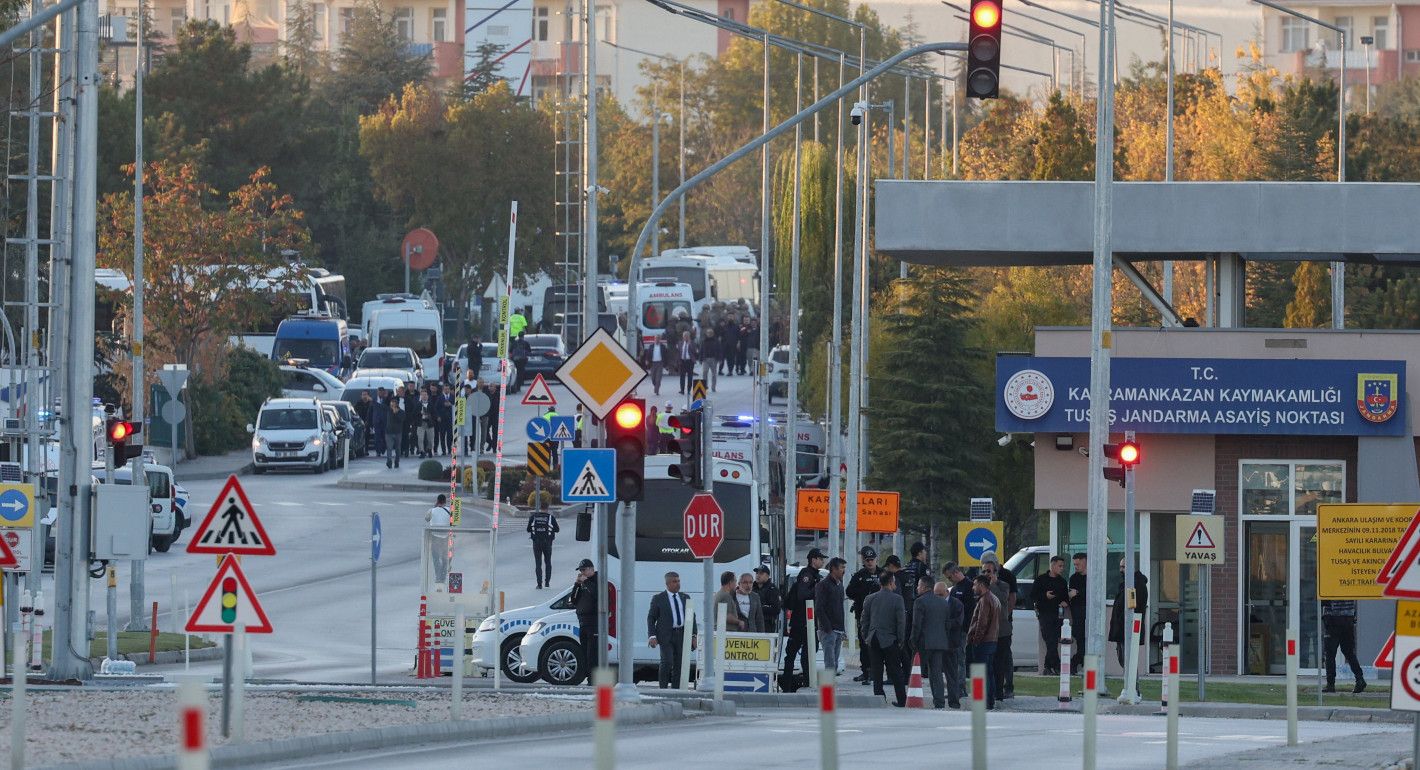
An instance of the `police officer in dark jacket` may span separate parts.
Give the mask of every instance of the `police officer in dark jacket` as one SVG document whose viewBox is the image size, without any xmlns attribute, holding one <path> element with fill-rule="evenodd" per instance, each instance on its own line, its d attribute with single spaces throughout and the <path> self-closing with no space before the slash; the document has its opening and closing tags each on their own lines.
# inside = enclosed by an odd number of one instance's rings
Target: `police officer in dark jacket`
<svg viewBox="0 0 1420 770">
<path fill-rule="evenodd" d="M 809 669 L 807 643 L 806 602 L 813 599 L 817 582 L 821 579 L 820 569 L 827 558 L 820 549 L 814 548 L 808 554 L 808 565 L 800 570 L 793 585 L 786 589 L 785 604 L 790 613 L 789 630 L 789 640 L 785 646 L 781 690 L 788 692 L 796 691 L 798 687 L 794 674 L 794 658 L 799 655 L 805 674 Z"/>
<path fill-rule="evenodd" d="M 942 574 L 949 587 L 949 595 L 963 604 L 965 622 L 968 627 L 974 614 L 977 599 L 972 587 L 972 581 L 965 573 L 961 566 L 954 562 L 948 562 L 943 566 Z M 956 654 L 952 659 L 957 665 L 956 680 L 957 689 L 955 693 L 948 693 L 949 700 L 953 698 L 959 700 L 965 698 L 966 666 L 965 632 L 953 638 L 957 646 Z M 948 681 L 954 681 L 949 676 Z"/>
<path fill-rule="evenodd" d="M 763 616 L 763 628 L 766 633 L 773 633 L 777 631 L 783 602 L 778 588 L 771 579 L 771 571 L 766 565 L 760 565 L 754 569 L 755 576 L 754 591 L 760 598 Z"/>
<path fill-rule="evenodd" d="M 579 625 L 579 633 L 583 646 L 585 667 L 589 673 L 598 663 L 598 589 L 597 584 L 598 576 L 593 562 L 589 559 L 582 559 L 577 568 L 577 577 L 570 596 Z"/>
<path fill-rule="evenodd" d="M 906 614 L 907 628 L 907 638 L 903 640 L 905 659 L 910 665 L 911 657 L 910 640 L 912 636 L 913 610 L 920 578 L 930 576 L 930 568 L 926 561 L 927 549 L 925 544 L 919 541 L 910 546 L 910 558 L 908 564 L 903 566 L 896 578 L 899 593 L 903 596 Z"/>
<path fill-rule="evenodd" d="M 845 594 L 852 602 L 850 610 L 855 617 L 855 627 L 861 627 L 861 617 L 862 605 L 867 596 L 880 589 L 879 577 L 881 571 L 876 562 L 876 550 L 870 546 L 863 546 L 860 551 L 863 567 L 853 574 L 846 585 Z M 868 653 L 867 645 L 859 644 L 861 674 L 853 680 L 865 684 L 870 683 Z"/>
<path fill-rule="evenodd" d="M 550 511 L 540 510 L 535 512 L 528 518 L 527 530 L 532 541 L 537 589 L 550 585 L 552 571 L 551 562 L 552 547 L 556 534 L 560 532 L 560 527 L 554 515 Z"/>
<path fill-rule="evenodd" d="M 1064 614 L 1069 608 L 1068 583 L 1063 573 L 1065 564 L 1065 557 L 1057 555 L 1051 558 L 1048 571 L 1036 576 L 1033 582 L 1031 600 L 1038 620 L 1042 642 L 1045 646 L 1044 665 L 1044 675 L 1058 675 L 1060 667 L 1059 646 Z"/>
</svg>

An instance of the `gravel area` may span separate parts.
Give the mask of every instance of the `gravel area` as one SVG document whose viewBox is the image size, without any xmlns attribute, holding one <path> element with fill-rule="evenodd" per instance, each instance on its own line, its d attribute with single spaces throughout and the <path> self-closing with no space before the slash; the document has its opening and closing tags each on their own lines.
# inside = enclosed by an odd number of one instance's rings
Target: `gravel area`
<svg viewBox="0 0 1420 770">
<path fill-rule="evenodd" d="M 177 745 L 176 692 L 172 687 L 128 690 L 45 690 L 28 692 L 26 744 L 27 765 L 33 767 L 114 757 L 134 757 L 174 753 Z M 274 688 L 248 687 L 245 699 L 245 724 L 247 741 L 271 740 L 361 729 L 450 720 L 451 693 L 447 690 L 428 691 L 308 688 Z M 522 695 L 466 692 L 462 719 L 523 715 L 544 715 L 591 708 L 590 696 Z M 221 690 L 210 689 L 207 726 L 209 745 L 220 746 Z M 0 757 L 9 767 L 11 707 L 7 692 L 0 700 Z"/>
<path fill-rule="evenodd" d="M 1408 756 L 1412 743 L 1412 733 L 1406 730 L 1393 730 L 1379 733 L 1354 735 L 1341 739 L 1306 742 L 1294 747 L 1277 746 L 1186 764 L 1187 770 L 1364 770 L 1409 770 L 1411 762 Z"/>
</svg>

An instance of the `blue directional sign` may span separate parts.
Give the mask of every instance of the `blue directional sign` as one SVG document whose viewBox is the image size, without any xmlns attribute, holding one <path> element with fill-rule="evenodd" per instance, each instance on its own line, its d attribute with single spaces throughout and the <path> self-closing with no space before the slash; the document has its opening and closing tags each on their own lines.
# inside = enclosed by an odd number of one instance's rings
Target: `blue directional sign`
<svg viewBox="0 0 1420 770">
<path fill-rule="evenodd" d="M 729 692 L 769 692 L 769 680 L 770 674 L 766 672 L 724 672 L 724 691 Z"/>
<path fill-rule="evenodd" d="M 6 484 L 0 486 L 0 526 L 15 527 L 33 527 L 33 486 L 26 484 Z"/>
<path fill-rule="evenodd" d="M 968 530 L 963 544 L 968 554 L 974 559 L 979 561 L 982 555 L 991 551 L 998 551 L 998 536 L 991 528 L 980 526 Z"/>
<path fill-rule="evenodd" d="M 377 512 L 372 515 L 372 526 L 371 545 L 372 561 L 378 562 L 381 552 L 382 534 L 381 521 Z"/>
<path fill-rule="evenodd" d="M 547 419 L 540 417 L 529 418 L 526 429 L 528 440 L 536 442 L 543 442 L 548 440 L 551 435 L 551 427 Z"/>
<path fill-rule="evenodd" d="M 562 488 L 562 501 L 569 503 L 578 502 L 595 503 L 616 501 L 615 478 L 615 450 L 610 448 L 580 449 L 568 447 L 562 450 L 561 474 Z"/>
<path fill-rule="evenodd" d="M 551 440 L 566 443 L 574 442 L 576 438 L 576 415 L 558 415 L 549 419 Z"/>
</svg>

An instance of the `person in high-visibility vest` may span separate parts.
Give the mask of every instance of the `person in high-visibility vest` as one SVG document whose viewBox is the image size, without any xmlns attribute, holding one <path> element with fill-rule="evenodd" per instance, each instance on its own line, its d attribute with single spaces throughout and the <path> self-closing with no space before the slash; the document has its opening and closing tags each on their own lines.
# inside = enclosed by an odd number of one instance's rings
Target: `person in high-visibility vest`
<svg viewBox="0 0 1420 770">
<path fill-rule="evenodd" d="M 668 442 L 675 438 L 675 430 L 670 426 L 669 422 L 671 415 L 672 403 L 667 401 L 663 410 L 657 417 L 657 427 L 660 434 L 659 438 L 661 447 L 665 448 L 669 446 Z"/>
<path fill-rule="evenodd" d="M 509 319 L 509 339 L 515 339 L 524 332 L 528 325 L 528 321 L 525 315 L 520 311 L 512 313 Z"/>
<path fill-rule="evenodd" d="M 559 462 L 559 452 L 560 442 L 553 439 L 549 432 L 549 436 L 548 440 L 544 442 L 548 449 L 550 454 L 550 461 L 553 466 L 557 466 Z M 549 406 L 543 417 L 551 427 L 553 419 L 559 416 L 555 410 L 555 406 Z"/>
</svg>

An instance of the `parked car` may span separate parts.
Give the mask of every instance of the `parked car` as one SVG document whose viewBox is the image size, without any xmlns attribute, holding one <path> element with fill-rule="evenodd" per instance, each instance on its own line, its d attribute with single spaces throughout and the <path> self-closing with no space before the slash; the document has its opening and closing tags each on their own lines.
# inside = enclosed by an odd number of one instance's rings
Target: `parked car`
<svg viewBox="0 0 1420 770">
<path fill-rule="evenodd" d="M 1043 660 L 1041 646 L 1040 627 L 1031 596 L 1034 580 L 1038 575 L 1048 571 L 1051 555 L 1049 546 L 1040 545 L 1023 548 L 1006 560 L 1004 566 L 1016 576 L 1018 595 L 1016 607 L 1012 615 L 1013 627 L 1011 650 L 1016 668 L 1036 668 L 1039 660 Z M 1067 579 L 1071 568 L 1067 563 L 1065 575 Z"/>
<path fill-rule="evenodd" d="M 409 372 L 414 375 L 413 380 L 421 386 L 424 380 L 422 362 L 412 349 L 405 347 L 368 347 L 361 354 L 356 364 L 356 377 L 360 370 L 373 369 L 391 369 Z"/>
<path fill-rule="evenodd" d="M 378 389 L 383 388 L 389 393 L 393 393 L 394 389 L 405 383 L 396 377 L 383 375 L 361 376 L 352 377 L 345 385 L 342 400 L 353 405 L 359 402 L 362 393 L 369 393 L 372 399 L 378 398 Z"/>
<path fill-rule="evenodd" d="M 493 381 L 499 377 L 499 360 L 497 356 L 497 343 L 483 342 L 481 346 L 481 366 L 475 377 L 481 382 Z M 468 344 L 466 343 L 460 346 L 456 355 L 456 360 L 461 372 L 467 371 L 469 365 L 468 356 Z"/>
<path fill-rule="evenodd" d="M 558 334 L 528 334 L 523 337 L 532 349 L 523 373 L 525 379 L 537 374 L 542 374 L 550 380 L 562 365 L 567 354 L 565 342 Z"/>
<path fill-rule="evenodd" d="M 766 364 L 765 382 L 768 389 L 767 395 L 770 402 L 777 395 L 787 398 L 789 371 L 789 347 L 781 345 L 773 348 Z"/>
<path fill-rule="evenodd" d="M 419 383 L 419 378 L 416 372 L 406 369 L 384 368 L 371 368 L 367 369 L 357 369 L 352 376 L 352 380 L 358 377 L 388 377 L 396 379 L 403 385 L 412 382 Z"/>
<path fill-rule="evenodd" d="M 261 408 L 255 424 L 246 426 L 252 435 L 253 470 L 257 475 L 273 468 L 299 468 L 320 474 L 330 467 L 335 433 L 334 421 L 315 399 L 280 398 L 267 400 Z"/>
<path fill-rule="evenodd" d="M 306 365 L 297 360 L 283 364 L 279 367 L 283 376 L 282 396 L 288 398 L 311 398 L 319 400 L 340 400 L 345 386 L 340 379 L 322 369 Z"/>
<path fill-rule="evenodd" d="M 186 514 L 185 507 L 188 497 L 187 491 L 175 482 L 172 470 L 166 466 L 144 462 L 143 473 L 149 487 L 152 518 L 151 546 L 153 550 L 166 553 L 179 538 L 183 530 L 191 523 Z M 115 485 L 132 485 L 134 466 L 130 464 L 113 470 L 113 477 Z M 105 479 L 105 474 L 95 473 L 100 480 Z"/>
<path fill-rule="evenodd" d="M 368 454 L 367 441 L 367 427 L 351 403 L 341 400 L 339 401 L 324 401 L 323 405 L 334 409 L 340 417 L 341 423 L 348 431 L 347 435 L 350 441 L 350 457 L 362 457 Z M 343 447 L 338 446 L 341 458 L 345 457 Z"/>
<path fill-rule="evenodd" d="M 501 663 L 503 676 L 520 683 L 532 683 L 540 677 L 535 661 L 525 661 L 521 654 L 521 643 L 524 635 L 535 622 L 550 614 L 572 609 L 570 587 L 539 604 L 505 611 L 501 614 L 502 627 L 495 627 L 495 616 L 490 616 L 483 621 L 473 636 L 471 651 L 474 665 L 485 670 L 485 677 L 495 664 Z"/>
</svg>

